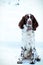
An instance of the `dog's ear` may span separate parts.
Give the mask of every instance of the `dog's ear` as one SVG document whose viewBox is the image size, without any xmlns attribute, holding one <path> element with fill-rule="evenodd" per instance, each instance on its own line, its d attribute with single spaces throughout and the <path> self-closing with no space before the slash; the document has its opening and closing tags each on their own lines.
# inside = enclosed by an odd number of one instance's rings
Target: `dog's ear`
<svg viewBox="0 0 43 65">
<path fill-rule="evenodd" d="M 32 24 L 33 30 L 35 31 L 38 26 L 38 23 L 35 17 L 33 15 Z"/>
<path fill-rule="evenodd" d="M 24 15 L 18 25 L 21 29 L 25 28 L 23 26 L 25 22 L 25 16 Z"/>
</svg>

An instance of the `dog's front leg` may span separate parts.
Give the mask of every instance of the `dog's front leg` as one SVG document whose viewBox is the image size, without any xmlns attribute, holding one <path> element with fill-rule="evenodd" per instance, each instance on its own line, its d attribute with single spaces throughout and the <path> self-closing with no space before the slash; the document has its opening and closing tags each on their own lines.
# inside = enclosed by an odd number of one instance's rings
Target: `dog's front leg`
<svg viewBox="0 0 43 65">
<path fill-rule="evenodd" d="M 30 64 L 35 64 L 35 52 L 34 54 L 35 50 L 33 49 L 32 48 L 32 53 L 30 61 Z"/>
</svg>

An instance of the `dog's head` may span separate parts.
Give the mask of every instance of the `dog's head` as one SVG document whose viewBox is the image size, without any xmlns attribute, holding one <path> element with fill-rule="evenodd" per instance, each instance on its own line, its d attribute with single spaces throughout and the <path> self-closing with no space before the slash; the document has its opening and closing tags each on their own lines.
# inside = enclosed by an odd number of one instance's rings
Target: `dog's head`
<svg viewBox="0 0 43 65">
<path fill-rule="evenodd" d="M 22 30 L 23 29 L 25 24 L 27 27 L 31 26 L 33 28 L 31 29 L 35 31 L 38 26 L 38 23 L 35 17 L 31 14 L 26 14 L 28 15 L 23 16 L 20 22 L 19 21 L 19 26 Z"/>
</svg>

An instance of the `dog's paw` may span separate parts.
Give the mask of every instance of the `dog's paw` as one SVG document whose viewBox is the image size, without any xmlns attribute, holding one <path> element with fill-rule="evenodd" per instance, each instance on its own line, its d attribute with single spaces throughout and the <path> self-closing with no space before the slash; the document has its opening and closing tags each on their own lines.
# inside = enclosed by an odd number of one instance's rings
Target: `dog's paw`
<svg viewBox="0 0 43 65">
<path fill-rule="evenodd" d="M 17 61 L 17 64 L 22 64 L 22 62 L 21 61 Z"/>
<path fill-rule="evenodd" d="M 30 64 L 35 64 L 35 59 L 31 59 L 30 62 Z"/>
<path fill-rule="evenodd" d="M 39 57 L 35 59 L 35 60 L 39 62 L 41 59 Z"/>
<path fill-rule="evenodd" d="M 31 63 L 30 61 L 30 64 L 34 64 L 36 63 L 32 61 Z"/>
<path fill-rule="evenodd" d="M 22 58 L 18 58 L 17 64 L 22 64 Z"/>
</svg>

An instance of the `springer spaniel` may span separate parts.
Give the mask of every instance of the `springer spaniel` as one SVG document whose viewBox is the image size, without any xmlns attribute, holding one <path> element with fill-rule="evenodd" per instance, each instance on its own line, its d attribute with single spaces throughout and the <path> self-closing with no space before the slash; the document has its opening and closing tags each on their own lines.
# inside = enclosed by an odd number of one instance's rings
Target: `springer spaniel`
<svg viewBox="0 0 43 65">
<path fill-rule="evenodd" d="M 38 28 L 38 23 L 34 16 L 31 14 L 26 14 L 26 15 L 22 17 L 21 21 L 19 22 L 19 26 L 22 30 L 22 45 L 21 50 L 22 48 L 20 57 L 17 62 L 19 64 L 20 62 L 21 64 L 24 59 L 29 59 L 30 60 L 30 64 L 34 64 L 36 59 L 36 61 L 40 61 L 40 59 L 36 51 L 35 46 L 35 40 L 34 36 L 35 38 L 34 31 L 36 31 L 37 26 Z"/>
</svg>

